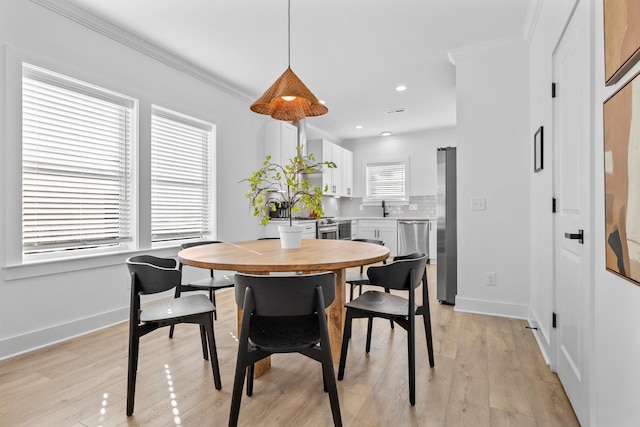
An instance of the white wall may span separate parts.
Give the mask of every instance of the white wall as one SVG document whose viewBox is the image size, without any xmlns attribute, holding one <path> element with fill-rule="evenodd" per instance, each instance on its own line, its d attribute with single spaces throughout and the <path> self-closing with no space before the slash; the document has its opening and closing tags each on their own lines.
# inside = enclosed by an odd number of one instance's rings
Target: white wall
<svg viewBox="0 0 640 427">
<path fill-rule="evenodd" d="M 436 168 L 438 147 L 456 146 L 456 131 L 455 127 L 437 129 L 389 136 L 346 140 L 341 145 L 354 152 L 354 197 L 362 197 L 364 193 L 365 167 L 367 163 L 404 160 L 409 158 L 410 168 L 410 196 L 437 195 L 437 173 Z"/>
<path fill-rule="evenodd" d="M 4 270 L 0 282 L 0 359 L 24 351 L 116 322 L 127 319 L 129 302 L 128 275 L 123 262 L 132 253 L 72 262 L 47 264 L 25 268 L 7 266 L 7 248 L 17 244 L 15 238 L 21 234 L 9 221 L 19 207 L 15 197 L 19 180 L 7 180 L 6 171 L 18 168 L 15 163 L 16 154 L 21 152 L 20 141 L 10 130 L 20 126 L 19 107 L 10 99 L 20 87 L 19 72 L 16 79 L 10 76 L 15 70 L 15 60 L 21 59 L 66 75 L 140 99 L 140 192 L 142 196 L 139 208 L 148 216 L 149 174 L 149 113 L 151 104 L 156 104 L 217 124 L 217 211 L 218 239 L 231 241 L 255 238 L 261 231 L 254 218 L 248 216 L 248 207 L 245 197 L 246 183 L 239 184 L 259 163 L 256 153 L 258 130 L 268 118 L 254 114 L 248 108 L 250 101 L 230 94 L 98 33 L 30 1 L 18 0 L 3 0 L 0 4 L 0 45 L 9 47 L 3 54 L 0 66 L 0 114 L 3 132 L 0 137 L 0 152 L 3 176 L 1 190 L 0 257 Z M 176 255 L 176 247 L 154 252 L 164 255 Z M 149 252 L 148 239 L 142 239 L 141 251 Z M 148 230 L 150 225 L 148 219 L 139 224 L 140 230 Z"/>
<path fill-rule="evenodd" d="M 637 401 L 640 394 L 640 333 L 636 330 L 640 322 L 640 287 L 607 271 L 605 267 L 604 192 L 602 103 L 640 70 L 640 64 L 636 64 L 619 83 L 611 87 L 604 87 L 603 26 L 602 0 L 582 0 L 592 11 L 591 32 L 595 74 L 593 116 L 593 167 L 591 177 L 592 185 L 594 236 L 594 262 L 592 268 L 594 279 L 594 305 L 591 309 L 594 317 L 594 344 L 589 355 L 593 368 L 591 385 L 591 426 L 640 426 L 640 406 Z M 546 206 L 552 194 L 551 174 L 537 174 L 531 178 L 531 290 L 530 319 L 537 322 L 541 329 L 537 338 L 546 352 L 552 344 L 549 331 L 554 297 L 552 255 L 545 248 L 552 248 L 551 228 L 552 220 L 541 206 Z M 551 56 L 576 0 L 543 0 L 535 32 L 531 45 L 531 133 L 539 125 L 545 125 L 545 134 L 552 134 L 552 103 L 548 96 L 552 75 Z"/>
<path fill-rule="evenodd" d="M 604 176 L 602 103 L 626 83 L 632 77 L 640 72 L 640 63 L 636 64 L 615 86 L 604 87 L 603 26 L 602 1 L 592 0 L 589 2 L 594 11 L 593 22 L 595 69 L 594 137 L 595 141 L 594 160 L 594 190 L 593 195 L 595 202 L 594 228 L 595 260 L 594 265 L 595 287 L 594 297 L 595 329 L 595 374 L 595 381 L 593 388 L 595 395 L 595 425 L 628 427 L 640 425 L 640 287 L 607 271 L 605 267 L 605 247 L 606 243 L 604 209 Z M 633 111 L 637 116 L 640 111 Z"/>
<path fill-rule="evenodd" d="M 529 177 L 533 169 L 530 160 L 531 140 L 529 136 L 529 68 L 528 47 L 522 39 L 487 44 L 461 49 L 451 53 L 456 65 L 458 134 L 457 165 L 458 285 L 456 310 L 525 318 L 527 314 L 530 270 L 529 262 L 530 238 L 528 233 L 530 220 Z M 471 211 L 471 198 L 486 198 L 486 211 Z M 487 286 L 486 272 L 496 272 L 497 286 Z"/>
</svg>

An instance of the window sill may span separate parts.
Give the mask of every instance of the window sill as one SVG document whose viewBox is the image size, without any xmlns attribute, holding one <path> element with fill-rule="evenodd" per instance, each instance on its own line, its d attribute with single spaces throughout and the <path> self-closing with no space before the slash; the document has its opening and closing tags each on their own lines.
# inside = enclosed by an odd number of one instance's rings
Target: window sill
<svg viewBox="0 0 640 427">
<path fill-rule="evenodd" d="M 124 265 L 127 258 L 134 255 L 143 253 L 158 256 L 172 257 L 177 255 L 179 246 L 171 246 L 169 247 L 126 251 L 114 253 L 54 260 L 41 261 L 12 265 L 6 265 L 4 268 L 4 277 L 5 281 L 17 280 L 54 274 L 59 274 L 64 273 L 118 265 Z"/>
</svg>

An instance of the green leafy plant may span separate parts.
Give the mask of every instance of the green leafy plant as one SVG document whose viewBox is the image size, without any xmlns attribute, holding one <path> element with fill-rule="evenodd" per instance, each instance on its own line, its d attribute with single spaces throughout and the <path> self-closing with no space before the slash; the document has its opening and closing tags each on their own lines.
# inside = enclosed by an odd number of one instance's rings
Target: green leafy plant
<svg viewBox="0 0 640 427">
<path fill-rule="evenodd" d="M 271 156 L 267 156 L 261 168 L 253 173 L 250 178 L 243 180 L 249 182 L 250 189 L 244 196 L 249 199 L 250 209 L 253 215 L 260 218 L 262 225 L 266 225 L 270 218 L 269 212 L 277 209 L 274 202 L 280 202 L 287 211 L 290 225 L 292 225 L 293 212 L 299 212 L 303 209 L 313 212 L 318 216 L 323 216 L 323 211 L 321 198 L 324 190 L 318 186 L 314 186 L 309 179 L 309 175 L 319 172 L 321 167 L 336 168 L 336 164 L 329 161 L 317 162 L 311 153 L 306 158 L 302 154 L 302 146 L 298 146 L 295 157 L 289 160 L 288 164 L 282 165 L 271 162 Z M 325 186 L 325 191 L 329 188 Z"/>
</svg>

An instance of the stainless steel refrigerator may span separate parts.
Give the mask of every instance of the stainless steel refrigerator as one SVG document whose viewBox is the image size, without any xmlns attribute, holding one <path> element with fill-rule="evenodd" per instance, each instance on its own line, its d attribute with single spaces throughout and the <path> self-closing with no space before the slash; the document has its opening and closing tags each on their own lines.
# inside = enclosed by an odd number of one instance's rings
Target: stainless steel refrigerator
<svg viewBox="0 0 640 427">
<path fill-rule="evenodd" d="M 437 298 L 441 303 L 454 305 L 457 292 L 457 237 L 456 214 L 457 205 L 456 200 L 456 147 L 446 147 L 438 148 L 437 155 Z"/>
</svg>

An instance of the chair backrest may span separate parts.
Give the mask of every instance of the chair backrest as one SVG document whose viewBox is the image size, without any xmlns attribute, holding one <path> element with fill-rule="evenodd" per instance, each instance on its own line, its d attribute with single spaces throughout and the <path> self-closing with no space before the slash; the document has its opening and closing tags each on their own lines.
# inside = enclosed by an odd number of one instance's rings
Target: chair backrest
<svg viewBox="0 0 640 427">
<path fill-rule="evenodd" d="M 386 246 L 385 245 L 384 241 L 375 239 L 357 238 L 356 239 L 352 239 L 352 241 L 355 241 L 369 243 L 377 244 L 382 246 Z"/>
<path fill-rule="evenodd" d="M 194 242 L 189 242 L 181 244 L 181 249 L 186 249 L 192 247 L 210 244 L 223 243 L 220 241 L 196 241 Z"/>
<path fill-rule="evenodd" d="M 244 307 L 245 294 L 247 287 L 252 289 L 255 305 L 253 313 L 259 316 L 302 316 L 316 313 L 316 288 L 321 286 L 325 307 L 331 304 L 335 298 L 335 286 L 336 274 L 331 272 L 303 275 L 252 275 L 239 273 L 235 274 L 235 294 L 236 304 L 240 307 Z"/>
<path fill-rule="evenodd" d="M 166 291 L 173 288 L 178 285 L 181 281 L 182 274 L 179 268 L 179 264 L 177 260 L 172 258 L 160 258 L 149 255 L 132 256 L 126 260 L 127 267 L 132 275 L 132 291 L 137 294 L 152 294 Z"/>
<path fill-rule="evenodd" d="M 420 253 L 394 257 L 394 263 L 381 266 L 370 266 L 367 272 L 370 282 L 389 289 L 404 290 L 414 289 L 418 287 L 423 279 L 425 272 L 427 259 L 426 254 Z M 415 272 L 411 277 L 411 271 Z M 410 278 L 413 277 L 413 282 Z"/>
</svg>

